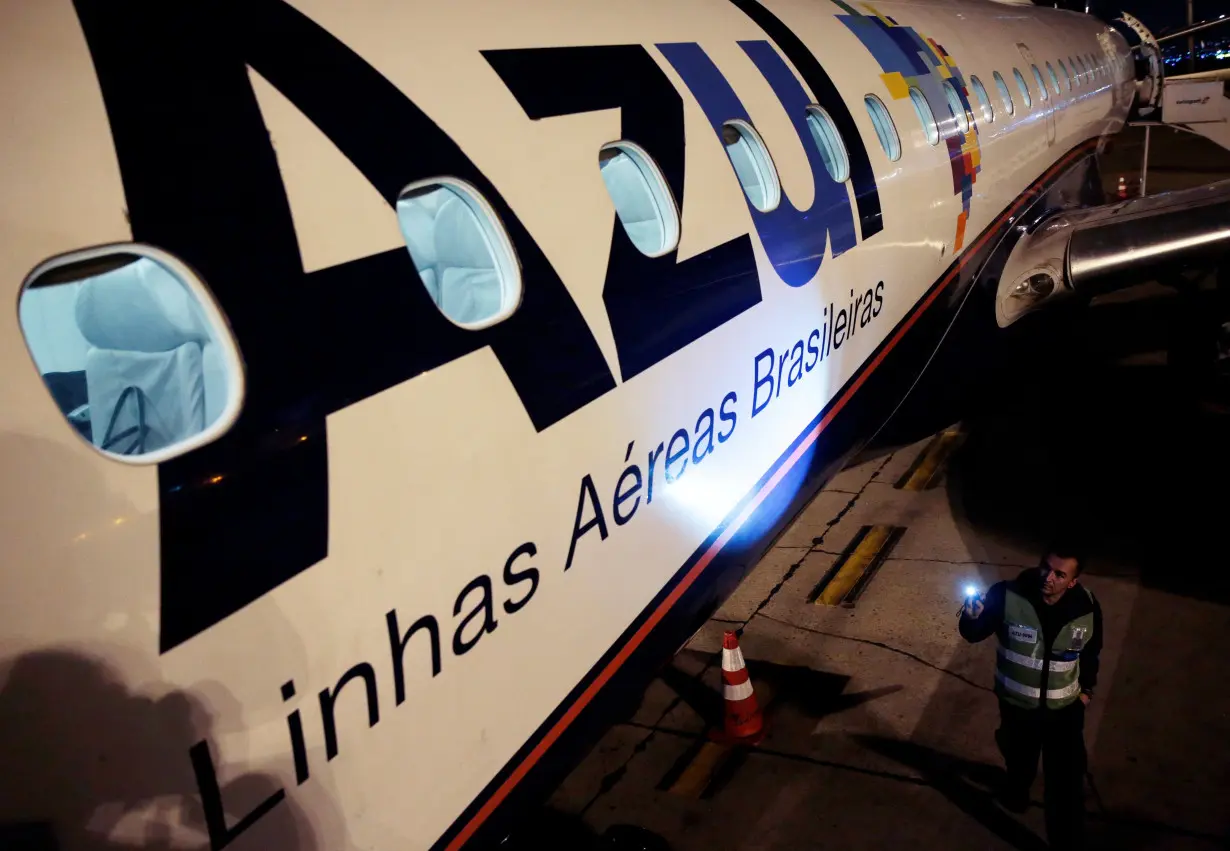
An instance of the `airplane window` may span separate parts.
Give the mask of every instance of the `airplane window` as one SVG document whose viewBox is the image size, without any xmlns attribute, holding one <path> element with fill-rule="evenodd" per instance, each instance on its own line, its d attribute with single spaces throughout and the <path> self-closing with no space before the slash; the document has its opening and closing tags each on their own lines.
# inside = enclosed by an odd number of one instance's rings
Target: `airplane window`
<svg viewBox="0 0 1230 851">
<path fill-rule="evenodd" d="M 1054 94 L 1059 95 L 1061 91 L 1058 78 L 1054 69 L 1050 62 L 1046 62 L 1046 67 L 1052 83 Z"/>
<path fill-rule="evenodd" d="M 1088 64 L 1091 74 L 1094 78 L 1098 78 L 1100 70 L 1093 55 L 1091 54 L 1087 56 Z"/>
<path fill-rule="evenodd" d="M 1083 71 L 1077 63 L 1076 57 L 1070 55 L 1068 65 L 1071 70 L 1071 76 L 1074 84 L 1078 86 L 1082 84 L 1083 80 Z"/>
<path fill-rule="evenodd" d="M 180 455 L 219 437 L 237 419 L 245 390 L 242 362 L 226 322 L 204 284 L 184 265 L 169 255 L 147 247 L 131 245 L 86 250 L 47 261 L 30 274 L 19 296 L 19 320 L 28 350 L 52 398 L 71 427 L 103 455 L 129 463 L 152 464 Z"/>
<path fill-rule="evenodd" d="M 826 168 L 834 181 L 840 183 L 846 181 L 850 174 L 848 154 L 841 137 L 830 116 L 819 106 L 807 106 L 807 123 L 813 138 L 820 152 Z"/>
<path fill-rule="evenodd" d="M 1009 88 L 998 71 L 994 71 L 993 76 L 1002 100 L 1005 109 L 1009 115 L 1013 115 L 1015 110 L 1014 103 Z"/>
<path fill-rule="evenodd" d="M 894 123 L 883 102 L 878 97 L 869 94 L 865 96 L 864 101 L 882 147 L 889 160 L 894 162 L 900 159 L 902 153 L 898 134 Z"/>
<path fill-rule="evenodd" d="M 1032 99 L 1024 77 L 1020 71 L 1014 67 L 1013 72 L 1016 81 L 1023 98 L 1024 104 L 1027 109 L 1031 108 L 1032 104 Z"/>
<path fill-rule="evenodd" d="M 978 98 L 983 122 L 991 123 L 994 119 L 994 112 L 992 104 L 987 92 L 981 80 L 976 76 L 971 76 L 970 81 L 971 86 Z"/>
<path fill-rule="evenodd" d="M 780 202 L 781 190 L 779 179 L 768 150 L 759 135 L 751 125 L 741 120 L 731 120 L 723 125 L 722 136 L 727 153 L 734 167 L 740 183 L 752 205 L 761 212 L 768 212 L 776 208 Z"/>
<path fill-rule="evenodd" d="M 922 92 L 915 87 L 909 87 L 909 94 L 914 107 L 927 139 L 930 144 L 934 145 L 938 144 L 940 137 L 938 128 L 931 108 Z"/>
<path fill-rule="evenodd" d="M 1049 98 L 1049 95 L 1041 73 L 1039 69 L 1036 65 L 1031 65 L 1031 69 L 1040 93 L 1041 99 L 1046 102 Z"/>
<path fill-rule="evenodd" d="M 408 250 L 420 277 L 434 304 L 449 321 L 468 330 L 477 330 L 496 324 L 511 315 L 520 304 L 522 293 L 521 273 L 511 242 L 490 205 L 468 184 L 454 178 L 436 178 L 411 184 L 402 190 L 396 204 L 397 216 Z"/>
<path fill-rule="evenodd" d="M 944 80 L 942 86 L 951 113 L 962 133 L 968 133 L 970 128 L 969 117 L 961 100 L 960 96 L 951 80 Z"/>
<path fill-rule="evenodd" d="M 657 165 L 643 149 L 631 142 L 620 141 L 605 145 L 598 151 L 600 172 L 624 230 L 637 249 L 647 256 L 656 257 L 669 253 L 677 247 L 680 233 L 679 214 L 673 195 Z"/>
<path fill-rule="evenodd" d="M 1057 61 L 1062 79 L 1065 85 L 1066 90 L 1071 91 L 1072 89 L 1072 78 L 1068 68 L 1061 59 Z"/>
</svg>

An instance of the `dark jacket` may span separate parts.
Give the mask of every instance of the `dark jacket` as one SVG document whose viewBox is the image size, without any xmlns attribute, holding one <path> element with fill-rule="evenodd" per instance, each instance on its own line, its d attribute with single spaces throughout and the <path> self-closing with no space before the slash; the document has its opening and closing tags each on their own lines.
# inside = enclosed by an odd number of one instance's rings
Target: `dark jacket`
<svg viewBox="0 0 1230 851">
<path fill-rule="evenodd" d="M 979 642 L 995 634 L 1002 644 L 1007 644 L 1007 627 L 1004 620 L 1005 591 L 1009 586 L 1031 603 L 1041 620 L 1044 649 L 1048 655 L 1056 636 L 1065 624 L 1092 611 L 1094 619 L 1093 635 L 1080 652 L 1080 684 L 1083 693 L 1092 695 L 1097 681 L 1102 643 L 1102 615 L 1099 603 L 1091 593 L 1087 595 L 1078 587 L 1070 588 L 1053 606 L 1043 602 L 1040 570 L 1031 568 L 1024 571 L 1013 580 L 998 582 L 987 591 L 983 598 L 984 610 L 978 619 L 968 617 L 963 610 L 959 622 L 959 632 L 969 643 Z"/>
</svg>

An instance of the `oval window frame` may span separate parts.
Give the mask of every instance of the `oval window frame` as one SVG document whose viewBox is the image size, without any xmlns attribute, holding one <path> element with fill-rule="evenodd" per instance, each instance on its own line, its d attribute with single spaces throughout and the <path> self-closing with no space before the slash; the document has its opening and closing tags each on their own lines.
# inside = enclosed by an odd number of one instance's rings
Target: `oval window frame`
<svg viewBox="0 0 1230 851">
<path fill-rule="evenodd" d="M 1049 101 L 1049 93 L 1041 71 L 1036 64 L 1031 64 L 1030 68 L 1034 77 L 1035 82 L 1039 87 L 1040 97 L 1043 102 Z"/>
<path fill-rule="evenodd" d="M 396 216 L 397 204 L 405 195 L 428 187 L 445 186 L 453 189 L 455 194 L 459 195 L 480 222 L 480 231 L 487 245 L 489 254 L 506 263 L 508 268 L 501 266 L 501 271 L 512 274 L 516 283 L 516 300 L 511 306 L 484 320 L 468 323 L 459 322 L 450 317 L 434 299 L 430 299 L 442 316 L 455 326 L 468 331 L 477 331 L 491 327 L 515 315 L 524 299 L 524 280 L 520 261 L 506 227 L 496 211 L 477 188 L 469 182 L 452 176 L 435 176 L 414 181 L 403 187 L 397 195 L 393 205 Z M 498 257 L 492 249 L 491 240 L 492 232 L 504 253 Z M 403 244 L 417 268 L 417 263 L 403 236 Z M 484 224 L 494 224 L 494 228 L 490 230 Z"/>
<path fill-rule="evenodd" d="M 1045 64 L 1048 74 L 1051 80 L 1051 85 L 1054 95 L 1057 97 L 1061 96 L 1062 92 L 1062 88 L 1060 85 L 1059 78 L 1051 62 L 1046 60 Z"/>
<path fill-rule="evenodd" d="M 970 87 L 974 92 L 979 102 L 982 119 L 985 123 L 994 123 L 995 115 L 993 104 L 987 91 L 979 76 L 971 75 L 970 80 Z"/>
<path fill-rule="evenodd" d="M 900 160 L 902 155 L 902 147 L 900 137 L 891 115 L 883 101 L 877 95 L 867 93 L 864 97 L 864 104 L 869 116 L 883 152 L 890 162 L 896 162 Z M 890 138 L 890 144 L 886 144 L 885 135 L 882 129 L 882 125 L 887 128 Z M 883 122 L 877 121 L 877 112 L 883 117 Z"/>
<path fill-rule="evenodd" d="M 616 150 L 628 156 L 644 178 L 648 169 L 654 180 L 646 180 L 650 190 L 650 194 L 658 208 L 660 214 L 669 213 L 669 221 L 663 216 L 663 242 L 666 247 L 655 253 L 645 253 L 629 236 L 629 240 L 643 256 L 654 258 L 661 257 L 677 250 L 681 234 L 681 218 L 677 201 L 660 167 L 649 153 L 640 145 L 630 140 L 622 139 L 600 145 L 599 157 L 604 150 Z M 616 207 L 615 212 L 627 236 L 626 227 Z"/>
<path fill-rule="evenodd" d="M 1010 117 L 1015 114 L 1015 103 L 1010 89 L 1000 73 L 1001 72 L 993 71 L 993 79 L 995 80 L 1002 102 L 1007 113 Z"/>
<path fill-rule="evenodd" d="M 779 175 L 771 154 L 757 130 L 748 120 L 735 118 L 724 121 L 721 128 L 732 127 L 747 141 L 755 154 L 759 154 L 764 160 L 759 164 L 771 179 L 772 201 L 763 208 L 754 203 L 744 188 L 736 168 L 736 178 L 739 179 L 740 189 L 748 203 L 759 212 L 764 213 L 772 212 L 780 205 L 783 192 Z M 726 150 L 728 146 L 724 139 L 719 139 L 733 169 L 735 164 Z"/>
<path fill-rule="evenodd" d="M 1017 67 L 1013 67 L 1013 75 L 1015 80 L 1022 95 L 1026 110 L 1032 109 L 1032 96 L 1029 90 L 1028 85 L 1023 73 Z"/>
<path fill-rule="evenodd" d="M 941 137 L 933 112 L 923 92 L 916 87 L 910 85 L 908 93 L 927 142 L 932 146 L 938 145 Z"/>
<path fill-rule="evenodd" d="M 953 80 L 949 78 L 942 81 L 941 87 L 944 92 L 947 103 L 957 128 L 962 135 L 970 133 L 971 124 L 970 116 L 965 108 L 960 95 Z"/>
<path fill-rule="evenodd" d="M 148 243 L 138 242 L 118 242 L 98 245 L 54 255 L 37 264 L 24 278 L 18 291 L 18 310 L 23 295 L 32 283 L 56 269 L 121 253 L 143 257 L 161 265 L 188 289 L 211 328 L 219 330 L 226 339 L 213 341 L 219 348 L 229 389 L 233 382 L 235 389 L 214 421 L 197 434 L 169 446 L 138 456 L 123 455 L 105 450 L 89 441 L 69 423 L 61 412 L 60 419 L 80 442 L 107 459 L 135 467 L 156 465 L 186 454 L 217 440 L 232 428 L 242 412 L 246 399 L 246 367 L 242 353 L 230 322 L 209 287 L 194 269 L 171 253 Z M 51 396 L 19 318 L 18 329 L 32 365 L 51 402 Z"/>
<path fill-rule="evenodd" d="M 813 141 L 819 150 L 827 172 L 835 183 L 844 184 L 849 180 L 851 172 L 849 154 L 841 133 L 827 111 L 817 104 L 809 104 L 805 109 L 807 122 Z M 826 147 L 830 154 L 836 152 L 841 166 L 839 178 L 834 172 L 825 153 Z M 818 139 L 811 120 L 814 116 L 824 131 L 819 134 L 828 144 Z"/>
</svg>

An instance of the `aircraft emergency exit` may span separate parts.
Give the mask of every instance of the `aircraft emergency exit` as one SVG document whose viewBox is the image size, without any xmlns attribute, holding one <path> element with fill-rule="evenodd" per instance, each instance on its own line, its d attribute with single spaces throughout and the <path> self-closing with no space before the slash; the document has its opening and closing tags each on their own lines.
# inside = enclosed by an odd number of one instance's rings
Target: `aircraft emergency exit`
<svg viewBox="0 0 1230 851">
<path fill-rule="evenodd" d="M 921 391 L 929 366 L 955 387 L 977 373 L 1004 326 L 1081 287 L 1079 223 L 1054 233 L 1044 223 L 1100 204 L 1095 153 L 1123 124 L 1136 94 L 1128 46 L 1117 32 L 1090 16 L 991 0 L 675 0 L 384 3 L 371 0 L 25 0 L 1 9 L 0 281 L 12 298 L 0 332 L 0 531 L 5 542 L 0 632 L 0 833 L 64 849 L 111 847 L 450 849 L 490 844 L 555 784 L 724 598 L 830 475 L 897 426 L 949 402 Z"/>
</svg>

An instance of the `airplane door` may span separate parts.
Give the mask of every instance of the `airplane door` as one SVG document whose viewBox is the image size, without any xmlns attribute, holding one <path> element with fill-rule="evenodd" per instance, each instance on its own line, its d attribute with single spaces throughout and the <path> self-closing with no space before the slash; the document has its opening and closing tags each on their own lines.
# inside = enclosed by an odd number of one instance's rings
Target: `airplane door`
<svg viewBox="0 0 1230 851">
<path fill-rule="evenodd" d="M 1047 83 L 1044 77 L 1041 83 L 1044 89 L 1035 101 L 1042 113 L 1042 119 L 1045 129 L 1047 145 L 1054 145 L 1056 138 L 1056 119 L 1054 103 L 1054 93 L 1045 89 Z M 1032 67 L 1038 67 L 1040 71 L 1043 66 L 1039 66 L 1031 51 L 1025 43 L 1019 42 L 1016 45 L 1027 66 L 1023 71 L 1029 83 L 1037 84 L 1032 72 Z"/>
</svg>

